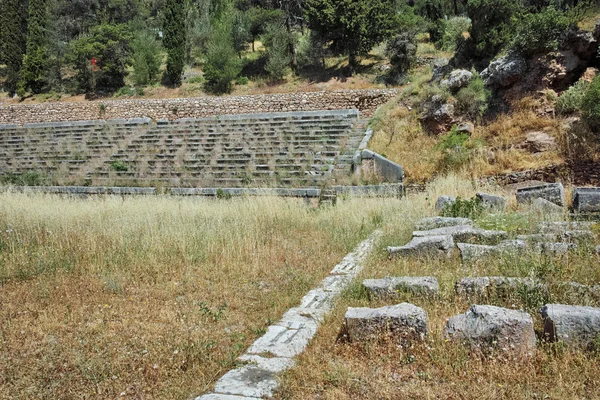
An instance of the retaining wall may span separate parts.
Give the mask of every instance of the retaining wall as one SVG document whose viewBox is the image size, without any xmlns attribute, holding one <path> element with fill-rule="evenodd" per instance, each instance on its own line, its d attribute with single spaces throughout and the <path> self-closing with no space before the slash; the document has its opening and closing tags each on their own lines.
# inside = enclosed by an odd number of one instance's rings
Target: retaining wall
<svg viewBox="0 0 600 400">
<path fill-rule="evenodd" d="M 397 89 L 370 89 L 368 90 L 349 90 L 256 95 L 167 99 L 111 100 L 104 100 L 72 103 L 68 102 L 57 102 L 36 104 L 0 106 L 0 124 L 17 124 L 22 125 L 28 123 L 71 121 L 148 117 L 155 120 L 162 119 L 198 118 L 225 115 L 254 113 L 327 110 L 359 109 L 362 118 L 372 117 L 378 107 L 397 95 Z"/>
</svg>

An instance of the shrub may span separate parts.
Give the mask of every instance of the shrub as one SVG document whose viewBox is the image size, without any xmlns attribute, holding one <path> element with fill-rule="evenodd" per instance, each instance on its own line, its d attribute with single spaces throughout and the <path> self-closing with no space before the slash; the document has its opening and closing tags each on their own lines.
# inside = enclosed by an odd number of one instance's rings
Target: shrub
<svg viewBox="0 0 600 400">
<path fill-rule="evenodd" d="M 466 17 L 453 17 L 448 20 L 444 21 L 444 30 L 443 35 L 441 41 L 441 47 L 443 50 L 452 51 L 456 50 L 459 42 L 464 40 L 464 33 L 469 31 L 471 28 L 471 20 Z"/>
<path fill-rule="evenodd" d="M 227 24 L 222 23 L 216 26 L 211 39 L 204 68 L 205 88 L 210 92 L 217 94 L 229 93 L 232 89 L 232 82 L 239 73 L 241 69 L 241 65 L 233 45 L 233 41 L 231 31 Z"/>
<path fill-rule="evenodd" d="M 436 146 L 442 153 L 442 157 L 439 163 L 438 169 L 442 171 L 449 171 L 457 169 L 469 162 L 475 149 L 480 146 L 480 143 L 471 139 L 468 133 L 457 132 L 457 127 L 454 125 L 449 133 L 441 137 L 441 142 Z"/>
<path fill-rule="evenodd" d="M 130 97 L 134 95 L 135 93 L 133 89 L 129 86 L 124 86 L 118 90 L 114 95 L 114 97 L 120 97 L 125 96 Z"/>
<path fill-rule="evenodd" d="M 200 84 L 205 82 L 205 78 L 201 75 L 194 75 L 187 79 L 186 80 L 187 83 L 192 84 Z"/>
<path fill-rule="evenodd" d="M 265 45 L 267 48 L 267 59 L 265 67 L 265 71 L 273 81 L 280 81 L 288 74 L 291 61 L 291 57 L 289 51 L 290 45 L 293 45 L 293 37 L 286 31 L 284 27 L 278 24 L 272 24 L 267 28 L 267 32 L 264 39 Z"/>
<path fill-rule="evenodd" d="M 476 197 L 469 199 L 461 199 L 459 196 L 454 203 L 444 208 L 442 212 L 442 216 L 446 217 L 463 218 L 468 218 L 475 219 L 479 217 L 484 213 L 485 209 L 480 199 Z"/>
<path fill-rule="evenodd" d="M 235 81 L 237 85 L 247 85 L 249 83 L 249 79 L 245 76 L 239 76 Z"/>
<path fill-rule="evenodd" d="M 584 95 L 581 106 L 582 113 L 583 117 L 594 131 L 598 130 L 598 125 L 600 122 L 600 75 L 592 81 Z"/>
<path fill-rule="evenodd" d="M 115 160 L 110 163 L 110 169 L 114 171 L 120 172 L 124 172 L 128 171 L 129 168 L 128 167 L 123 161 L 119 160 Z"/>
<path fill-rule="evenodd" d="M 132 56 L 133 75 L 133 79 L 136 85 L 145 85 L 153 83 L 156 81 L 160 68 L 161 63 L 160 50 L 160 45 L 151 32 L 145 31 L 137 33 L 132 43 L 133 57 Z"/>
<path fill-rule="evenodd" d="M 483 81 L 479 76 L 475 76 L 471 81 L 468 86 L 461 89 L 455 96 L 456 100 L 455 106 L 458 112 L 466 116 L 471 119 L 478 120 L 483 116 L 488 107 L 488 102 L 492 92 L 486 88 Z"/>
<path fill-rule="evenodd" d="M 513 18 L 512 22 L 514 34 L 511 44 L 511 47 L 526 55 L 531 55 L 538 52 L 546 51 L 557 50 L 559 46 L 560 38 L 571 28 L 575 27 L 576 21 L 567 13 L 557 10 L 552 6 L 536 13 L 523 13 Z"/>
<path fill-rule="evenodd" d="M 582 80 L 580 80 L 559 96 L 556 103 L 556 111 L 560 114 L 565 115 L 574 113 L 580 110 L 582 106 L 584 97 L 586 92 L 590 85 L 590 83 Z"/>
</svg>

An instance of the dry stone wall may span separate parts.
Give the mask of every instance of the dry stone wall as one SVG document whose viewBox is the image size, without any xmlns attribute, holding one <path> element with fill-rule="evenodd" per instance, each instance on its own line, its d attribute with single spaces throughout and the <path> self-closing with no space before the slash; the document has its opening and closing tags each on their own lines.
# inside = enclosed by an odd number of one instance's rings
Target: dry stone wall
<svg viewBox="0 0 600 400">
<path fill-rule="evenodd" d="M 372 117 L 378 107 L 397 95 L 397 89 L 372 89 L 370 90 L 348 90 L 257 95 L 166 99 L 108 100 L 75 103 L 63 102 L 23 105 L 12 105 L 0 106 L 0 124 L 16 124 L 20 125 L 28 123 L 130 118 L 147 117 L 155 120 L 162 119 L 198 118 L 222 115 L 274 112 L 359 109 L 362 118 Z"/>
</svg>

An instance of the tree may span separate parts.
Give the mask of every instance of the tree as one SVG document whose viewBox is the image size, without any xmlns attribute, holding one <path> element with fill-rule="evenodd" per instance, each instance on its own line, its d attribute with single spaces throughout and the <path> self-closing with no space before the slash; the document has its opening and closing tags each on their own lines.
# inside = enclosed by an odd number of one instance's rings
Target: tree
<svg viewBox="0 0 600 400">
<path fill-rule="evenodd" d="M 267 28 L 267 32 L 265 36 L 265 45 L 267 48 L 267 61 L 265 66 L 265 70 L 273 81 L 280 81 L 285 77 L 291 62 L 292 58 L 289 52 L 290 44 L 293 41 L 290 35 L 284 27 L 277 24 L 272 24 Z"/>
<path fill-rule="evenodd" d="M 159 72 L 161 63 L 159 42 L 157 42 L 154 34 L 149 31 L 139 31 L 135 36 L 131 46 L 133 51 L 132 63 L 133 67 L 133 77 L 136 85 L 146 85 L 155 82 Z"/>
<path fill-rule="evenodd" d="M 186 54 L 186 37 L 185 14 L 185 7 L 184 0 L 167 0 L 165 5 L 164 14 L 164 18 L 163 33 L 164 37 L 163 42 L 167 52 L 166 79 L 173 85 L 177 86 L 181 84 L 182 75 L 184 67 Z"/>
<path fill-rule="evenodd" d="M 12 95 L 16 92 L 23 60 L 23 56 L 26 48 L 25 35 L 27 23 L 26 14 L 23 1 L 19 0 L 0 0 L 0 60 L 6 64 L 7 70 L 7 77 L 4 85 L 9 94 Z"/>
<path fill-rule="evenodd" d="M 208 91 L 217 94 L 229 93 L 232 89 L 232 80 L 236 78 L 241 70 L 241 64 L 234 49 L 231 28 L 231 24 L 226 21 L 220 21 L 215 26 L 208 50 L 204 67 L 205 87 Z"/>
<path fill-rule="evenodd" d="M 236 10 L 235 13 L 232 26 L 232 34 L 233 44 L 236 51 L 240 59 L 242 58 L 242 51 L 246 50 L 251 39 L 249 28 L 249 21 L 246 14 L 242 11 Z"/>
<path fill-rule="evenodd" d="M 24 95 L 25 91 L 29 90 L 36 94 L 41 92 L 48 82 L 47 75 L 49 68 L 48 45 L 46 32 L 47 32 L 47 0 L 29 0 L 28 5 L 28 30 L 26 44 L 26 52 L 23 59 L 23 65 L 20 74 L 20 78 L 18 91 L 20 96 Z"/>
<path fill-rule="evenodd" d="M 331 42 L 331 47 L 334 52 L 348 55 L 351 70 L 355 69 L 358 64 L 357 56 L 366 54 L 377 44 L 391 36 L 396 26 L 397 20 L 395 0 L 306 0 L 306 11 L 308 16 L 310 28 L 316 30 L 322 37 Z"/>
<path fill-rule="evenodd" d="M 388 41 L 386 48 L 386 55 L 389 57 L 392 68 L 389 72 L 388 76 L 391 83 L 398 83 L 403 76 L 407 73 L 416 60 L 417 54 L 417 43 L 414 35 L 409 32 L 402 32 Z"/>
<path fill-rule="evenodd" d="M 103 24 L 92 28 L 88 34 L 84 35 L 70 43 L 70 59 L 77 72 L 76 78 L 79 89 L 84 91 L 107 90 L 116 90 L 124 85 L 124 79 L 127 73 L 126 67 L 131 63 L 130 56 L 131 52 L 130 43 L 132 36 L 127 26 L 122 24 L 117 25 Z M 95 59 L 97 71 L 95 70 L 91 59 Z"/>
</svg>

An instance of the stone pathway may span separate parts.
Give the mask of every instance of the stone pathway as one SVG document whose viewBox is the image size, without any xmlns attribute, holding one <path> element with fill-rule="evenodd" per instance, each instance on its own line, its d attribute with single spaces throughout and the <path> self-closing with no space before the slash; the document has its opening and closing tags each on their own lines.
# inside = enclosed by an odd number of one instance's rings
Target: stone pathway
<svg viewBox="0 0 600 400">
<path fill-rule="evenodd" d="M 334 300 L 362 270 L 362 264 L 372 249 L 381 232 L 377 230 L 367 239 L 359 244 L 354 251 L 346 256 L 321 283 L 319 287 L 308 292 L 301 301 L 299 306 L 288 310 L 279 321 L 269 327 L 264 335 L 255 341 L 240 359 L 248 364 L 228 372 L 216 383 L 214 392 L 200 396 L 195 400 L 255 400 L 272 396 L 279 383 L 276 376 L 294 365 L 293 358 L 303 352 L 316 333 L 319 326 L 326 314 L 332 310 Z"/>
</svg>

